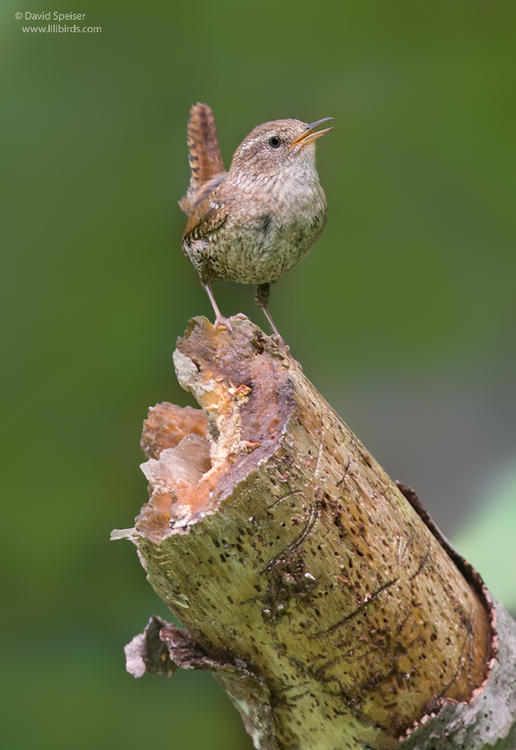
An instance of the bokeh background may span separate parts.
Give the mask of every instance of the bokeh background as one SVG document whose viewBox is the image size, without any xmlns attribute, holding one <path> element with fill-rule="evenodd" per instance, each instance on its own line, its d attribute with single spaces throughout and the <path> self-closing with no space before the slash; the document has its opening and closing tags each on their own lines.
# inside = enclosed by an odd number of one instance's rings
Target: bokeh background
<svg viewBox="0 0 516 750">
<path fill-rule="evenodd" d="M 141 630 L 151 612 L 169 616 L 148 585 L 129 542 L 108 543 L 111 528 L 129 526 L 146 496 L 138 437 L 147 406 L 161 400 L 192 403 L 175 381 L 171 363 L 172 346 L 192 315 L 213 313 L 178 243 L 185 219 L 176 205 L 189 182 L 184 130 L 190 105 L 200 99 L 214 107 L 225 162 L 251 127 L 270 118 L 297 117 L 309 121 L 333 114 L 336 129 L 318 144 L 318 168 L 329 199 L 329 223 L 314 252 L 273 289 L 271 309 L 286 340 L 308 374 L 393 477 L 414 486 L 438 523 L 480 570 L 507 607 L 516 608 L 514 531 L 516 526 L 515 341 L 516 214 L 515 65 L 515 3 L 328 2 L 144 2 L 107 3 L 85 0 L 53 6 L 39 0 L 3 0 L 1 5 L 2 167 L 3 440 L 2 567 L 2 743 L 9 750 L 168 747 L 176 749 L 244 750 L 251 747 L 229 702 L 210 675 L 190 672 L 135 681 L 124 672 L 122 645 Z M 86 24 L 103 28 L 88 35 L 24 32 L 15 12 L 86 11 Z M 263 325 L 250 288 L 221 284 L 215 292 L 225 314 L 243 311 Z"/>
</svg>

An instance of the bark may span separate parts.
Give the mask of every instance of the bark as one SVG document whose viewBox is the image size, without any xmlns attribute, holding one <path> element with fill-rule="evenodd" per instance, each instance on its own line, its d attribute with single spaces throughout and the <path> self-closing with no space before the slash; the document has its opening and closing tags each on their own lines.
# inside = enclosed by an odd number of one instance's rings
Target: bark
<svg viewBox="0 0 516 750">
<path fill-rule="evenodd" d="M 147 672 L 171 673 L 178 667 L 210 670 L 232 698 L 257 749 L 321 750 L 413 748 L 438 749 L 516 748 L 516 623 L 491 599 L 480 578 L 440 534 L 410 489 L 394 483 L 303 374 L 301 367 L 242 315 L 231 319 L 232 331 L 216 329 L 204 318 L 194 319 L 173 355 L 179 383 L 194 395 L 201 410 L 162 404 L 150 409 L 141 444 L 149 460 L 142 467 L 149 481 L 150 496 L 132 528 L 114 534 L 133 540 L 152 587 L 182 623 L 184 630 L 156 618 L 126 648 L 128 670 L 137 677 Z"/>
</svg>

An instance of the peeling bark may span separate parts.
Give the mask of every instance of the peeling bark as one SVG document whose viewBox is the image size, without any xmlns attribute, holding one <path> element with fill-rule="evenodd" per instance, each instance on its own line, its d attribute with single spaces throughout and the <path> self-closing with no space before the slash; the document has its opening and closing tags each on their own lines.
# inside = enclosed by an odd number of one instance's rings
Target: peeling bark
<svg viewBox="0 0 516 750">
<path fill-rule="evenodd" d="M 516 625 L 499 605 L 494 606 L 479 576 L 440 534 L 410 489 L 394 483 L 304 376 L 300 366 L 243 316 L 232 318 L 232 332 L 214 328 L 205 318 L 194 319 L 173 355 L 179 383 L 193 394 L 202 410 L 160 404 L 149 411 L 141 443 L 148 460 L 142 467 L 149 481 L 150 496 L 132 528 L 114 535 L 133 540 L 152 586 L 185 627 L 183 631 L 156 618 L 126 647 L 128 670 L 137 677 L 146 672 L 172 673 L 177 667 L 210 670 L 232 698 L 256 747 L 265 750 L 321 750 L 413 748 L 432 750 L 496 748 L 514 750 L 514 718 L 516 714 Z"/>
</svg>

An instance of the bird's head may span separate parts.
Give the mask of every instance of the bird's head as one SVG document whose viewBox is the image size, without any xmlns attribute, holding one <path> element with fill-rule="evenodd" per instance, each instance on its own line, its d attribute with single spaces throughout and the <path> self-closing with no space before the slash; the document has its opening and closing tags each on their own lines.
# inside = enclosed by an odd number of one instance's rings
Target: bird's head
<svg viewBox="0 0 516 750">
<path fill-rule="evenodd" d="M 310 173 L 315 171 L 315 141 L 333 128 L 317 130 L 318 126 L 334 118 L 329 117 L 310 123 L 306 123 L 295 119 L 277 120 L 264 123 L 253 129 L 246 137 L 235 151 L 229 172 L 250 175 L 264 182 L 283 173 Z"/>
</svg>

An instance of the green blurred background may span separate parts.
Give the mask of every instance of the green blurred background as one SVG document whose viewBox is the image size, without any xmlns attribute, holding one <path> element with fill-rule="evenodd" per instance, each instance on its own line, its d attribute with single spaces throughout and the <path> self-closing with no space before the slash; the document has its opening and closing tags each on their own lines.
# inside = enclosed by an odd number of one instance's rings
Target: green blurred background
<svg viewBox="0 0 516 750">
<path fill-rule="evenodd" d="M 130 526 L 146 494 L 138 437 L 147 406 L 161 400 L 192 403 L 176 384 L 170 360 L 174 342 L 192 315 L 213 313 L 178 243 L 185 219 L 176 204 L 189 182 L 184 130 L 190 105 L 200 99 L 214 107 L 225 162 L 251 127 L 270 118 L 335 116 L 335 130 L 318 144 L 318 168 L 329 199 L 329 225 L 311 255 L 273 288 L 271 310 L 292 350 L 311 378 L 392 475 L 416 487 L 434 518 L 478 567 L 506 606 L 516 608 L 514 531 L 516 524 L 514 341 L 516 256 L 515 3 L 330 2 L 159 2 L 107 4 L 85 0 L 60 6 L 2 0 L 0 25 L 2 108 L 3 361 L 2 454 L 5 459 L 1 560 L 4 577 L 2 617 L 3 739 L 5 748 L 140 748 L 154 743 L 179 750 L 237 750 L 251 747 L 236 713 L 209 674 L 191 673 L 135 681 L 124 672 L 122 645 L 143 627 L 150 613 L 168 614 L 147 584 L 131 544 L 107 542 L 111 528 Z M 15 11 L 86 11 L 86 24 L 103 26 L 95 35 L 24 33 Z M 223 284 L 215 290 L 223 313 L 245 312 L 263 326 L 250 288 Z"/>
</svg>

